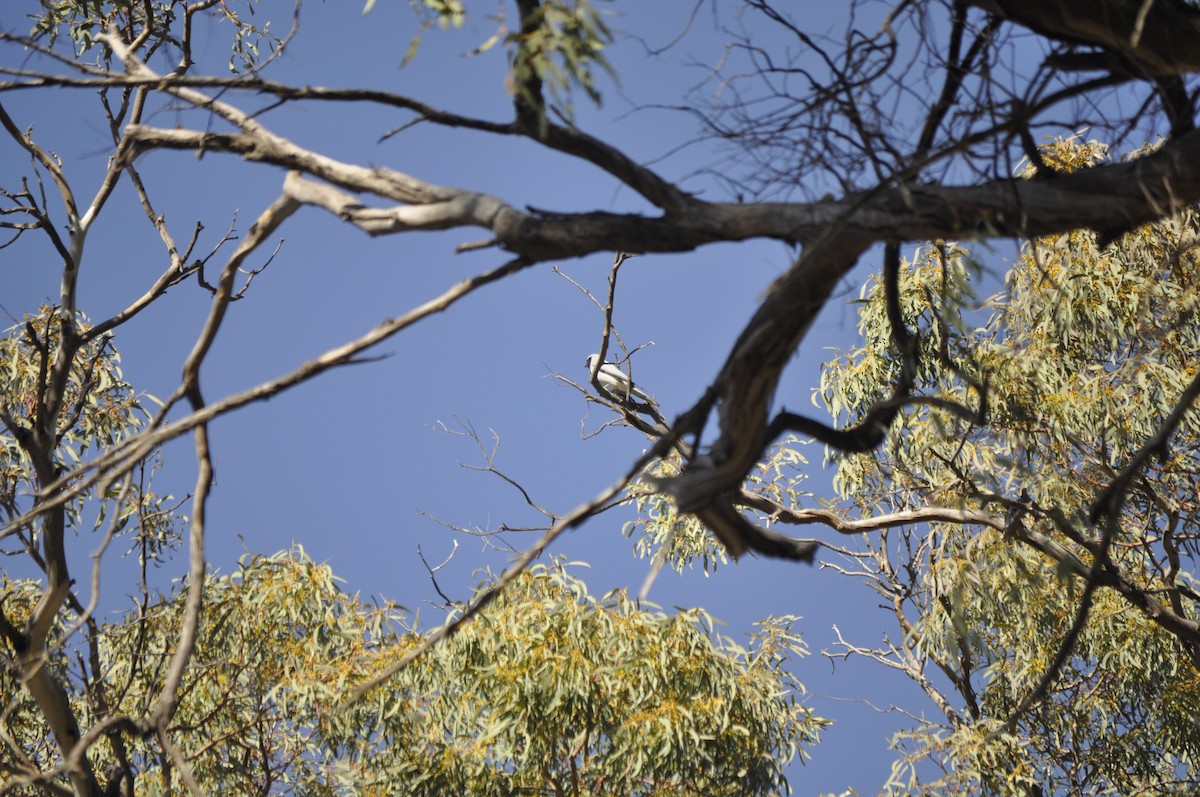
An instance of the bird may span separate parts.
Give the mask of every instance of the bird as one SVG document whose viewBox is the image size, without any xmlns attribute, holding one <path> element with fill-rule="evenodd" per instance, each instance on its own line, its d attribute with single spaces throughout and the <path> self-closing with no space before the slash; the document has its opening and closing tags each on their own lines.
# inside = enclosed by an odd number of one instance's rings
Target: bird
<svg viewBox="0 0 1200 797">
<path fill-rule="evenodd" d="M 633 400 L 652 406 L 657 406 L 655 400 L 631 382 L 630 378 L 624 373 L 616 363 L 606 362 L 601 365 L 597 374 L 597 381 L 600 387 L 613 396 L 626 402 Z M 599 353 L 593 353 L 586 360 L 585 364 L 589 374 L 592 374 L 596 363 L 600 358 Z"/>
</svg>

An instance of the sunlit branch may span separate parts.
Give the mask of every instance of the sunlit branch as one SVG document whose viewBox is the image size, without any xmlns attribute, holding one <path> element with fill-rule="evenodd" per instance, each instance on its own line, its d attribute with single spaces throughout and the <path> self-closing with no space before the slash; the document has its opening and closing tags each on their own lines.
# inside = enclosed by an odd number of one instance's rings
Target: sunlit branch
<svg viewBox="0 0 1200 797">
<path fill-rule="evenodd" d="M 157 700 L 154 719 L 162 734 L 167 732 L 166 728 L 177 707 L 177 692 L 196 642 L 203 599 L 207 564 L 204 542 L 207 502 L 213 479 L 212 455 L 209 445 L 207 421 L 196 425 L 193 430 L 198 472 L 191 520 L 186 601 L 177 642 Z M 274 201 L 252 225 L 223 268 L 216 295 L 201 333 L 184 364 L 182 383 L 174 395 L 165 402 L 157 423 L 163 419 L 178 399 L 186 397 L 194 413 L 206 407 L 200 386 L 200 369 L 216 337 L 234 293 L 234 281 L 241 265 L 300 205 L 285 195 Z"/>
<path fill-rule="evenodd" d="M 858 519 L 850 519 L 835 511 L 811 508 L 789 509 L 752 490 L 744 490 L 737 499 L 739 503 L 765 513 L 774 521 L 791 525 L 805 525 L 818 524 L 826 526 L 840 534 L 853 536 L 921 523 L 945 522 L 966 525 L 981 525 L 1002 532 L 1006 527 L 1004 518 L 979 510 L 938 507 L 924 507 Z"/>
<path fill-rule="evenodd" d="M 1169 440 L 1200 394 L 1200 372 L 1198 372 L 1184 390 L 1170 413 L 1163 421 L 1156 432 L 1134 455 L 1112 482 L 1095 498 L 1089 517 L 1091 522 L 1096 523 L 1103 517 L 1117 515 L 1132 482 L 1153 456 L 1164 462 L 1169 457 Z"/>
<path fill-rule="evenodd" d="M 422 638 L 421 642 L 380 672 L 352 689 L 344 702 L 343 707 L 352 706 L 363 698 L 367 692 L 389 680 L 418 659 L 433 647 L 448 638 L 476 617 L 546 550 L 562 534 L 580 525 L 620 494 L 648 463 L 665 453 L 669 446 L 669 438 L 664 438 L 639 458 L 623 476 L 596 496 L 560 518 L 535 544 L 527 549 L 485 590 L 481 593 L 456 617 Z"/>
<path fill-rule="evenodd" d="M 360 362 L 363 352 L 423 319 L 445 310 L 473 291 L 528 267 L 530 263 L 520 258 L 516 258 L 495 269 L 461 281 L 442 294 L 398 317 L 381 323 L 360 338 L 329 350 L 283 376 L 213 402 L 173 422 L 161 424 L 122 443 L 43 488 L 44 500 L 29 511 L 13 519 L 0 530 L 0 540 L 8 537 L 36 520 L 42 513 L 59 507 L 102 481 L 112 482 L 164 443 L 216 418 L 249 404 L 267 400 L 330 369 Z"/>
</svg>

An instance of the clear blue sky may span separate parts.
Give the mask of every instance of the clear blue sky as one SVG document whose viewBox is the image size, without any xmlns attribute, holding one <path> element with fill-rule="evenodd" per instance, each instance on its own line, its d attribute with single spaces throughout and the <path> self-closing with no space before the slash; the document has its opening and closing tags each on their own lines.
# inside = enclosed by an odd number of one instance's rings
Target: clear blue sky
<svg viewBox="0 0 1200 797">
<path fill-rule="evenodd" d="M 585 357 L 598 348 L 603 317 L 576 288 L 544 264 L 475 295 L 380 347 L 381 361 L 340 370 L 213 425 L 218 483 L 210 507 L 209 553 L 213 566 L 228 572 L 245 551 L 270 553 L 299 542 L 316 560 L 327 561 L 351 591 L 388 596 L 415 610 L 437 596 L 415 551 L 438 563 L 459 543 L 455 557 L 439 576 L 443 590 L 465 599 L 477 567 L 504 568 L 506 556 L 430 519 L 470 528 L 537 523 L 517 492 L 494 477 L 459 467 L 483 464 L 473 442 L 440 429 L 469 421 L 490 446 L 493 430 L 501 442 L 496 464 L 547 507 L 564 513 L 616 479 L 648 443 L 638 432 L 616 429 L 585 441 L 580 434 L 607 419 L 550 376 L 556 371 L 583 382 Z M 273 378 L 503 260 L 495 249 L 455 256 L 454 246 L 483 236 L 460 232 L 369 238 L 308 207 L 283 225 L 283 249 L 231 312 L 202 376 L 209 399 Z M 352 162 L 389 166 L 430 181 L 489 191 L 512 203 L 556 210 L 642 210 L 642 202 L 599 171 L 523 142 L 420 125 L 383 143 L 381 134 L 409 119 L 398 111 L 355 105 L 296 104 L 263 115 L 262 123 L 301 144 Z M 660 401 L 668 417 L 690 406 L 709 383 L 762 292 L 789 262 L 789 251 L 778 243 L 759 242 L 628 261 L 618 287 L 616 326 L 630 345 L 653 344 L 635 358 L 635 375 Z M 405 2 L 381 2 L 365 17 L 359 2 L 306 3 L 299 38 L 266 76 L 283 82 L 389 89 L 462 114 L 507 121 L 511 113 L 500 52 L 462 57 L 495 29 L 484 7 L 461 32 L 429 32 L 414 63 L 398 68 L 416 25 Z M 723 54 L 719 25 L 739 26 L 732 2 L 703 7 L 683 40 L 659 56 L 648 55 L 685 31 L 691 3 L 613 3 L 620 42 L 610 51 L 621 85 L 606 85 L 601 110 L 578 100 L 580 126 L 677 180 L 723 159 L 721 147 L 700 141 L 677 151 L 699 131 L 692 116 L 636 106 L 675 105 Z M 651 597 L 662 606 L 703 606 L 738 637 L 766 614 L 795 614 L 814 654 L 831 645 L 835 622 L 850 639 L 871 645 L 888 625 L 871 591 L 821 569 L 751 558 L 711 575 L 663 573 Z M 807 766 L 792 768 L 795 793 L 877 791 L 890 768 L 889 736 L 909 719 L 876 711 L 894 704 L 941 719 L 914 686 L 877 665 L 813 656 L 795 665 L 817 713 L 837 720 Z M 140 160 L 142 174 L 176 236 L 185 239 L 197 219 L 206 225 L 199 249 L 211 247 L 235 217 L 242 231 L 278 193 L 283 173 L 223 155 L 158 152 Z M 123 182 L 88 240 L 81 280 L 81 310 L 104 319 L 142 293 L 166 264 L 163 248 Z M 207 295 L 188 282 L 118 332 L 127 378 L 141 391 L 169 395 L 207 311 Z M 3 101 L 14 119 L 62 157 L 80 195 L 91 196 L 108 151 L 93 92 L 60 90 L 5 94 Z M 591 563 L 584 575 L 594 593 L 640 585 L 649 564 L 635 559 L 620 527 L 631 516 L 608 513 L 568 536 L 552 553 Z M 856 338 L 850 305 L 866 272 L 860 268 L 811 333 L 785 380 L 779 399 L 793 409 L 809 408 L 821 361 Z M 57 296 L 58 265 L 41 241 L 29 237 L 0 254 L 0 310 L 16 319 Z M 186 440 L 169 445 L 158 487 L 181 496 L 192 489 L 194 457 Z M 604 292 L 611 255 L 560 264 L 564 272 L 598 293 Z M 221 74 L 228 54 L 224 28 L 205 22 L 199 69 Z M 0 144 L 0 171 L 5 185 L 26 166 L 23 154 L 8 141 Z M 806 3 L 802 18 L 817 34 L 830 27 L 835 3 Z M 161 109 L 147 122 L 162 126 L 204 124 L 199 113 Z M 125 606 L 119 562 L 104 583 L 104 605 Z M 819 447 L 811 447 L 811 490 L 830 494 Z M 257 13 L 283 31 L 290 3 L 267 0 Z M 23 3 L 6 5 L 0 27 L 21 31 Z M 719 186 L 696 178 L 684 186 L 717 198 Z M 261 98 L 229 96 L 244 109 L 264 104 Z M 182 561 L 164 570 L 164 580 L 182 575 Z M 516 534 L 506 540 L 521 548 L 535 538 Z M 0 51 L 7 64 L 20 61 L 12 49 Z"/>
</svg>

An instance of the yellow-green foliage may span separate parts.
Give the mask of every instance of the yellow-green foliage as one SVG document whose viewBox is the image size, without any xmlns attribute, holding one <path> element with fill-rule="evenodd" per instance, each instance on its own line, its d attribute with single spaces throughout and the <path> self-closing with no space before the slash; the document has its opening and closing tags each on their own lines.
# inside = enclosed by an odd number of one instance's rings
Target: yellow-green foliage
<svg viewBox="0 0 1200 797">
<path fill-rule="evenodd" d="M 198 648 L 187 671 L 171 736 L 209 793 L 483 795 L 567 789 L 592 794 L 767 794 L 784 789 L 783 768 L 813 742 L 824 723 L 800 702 L 804 688 L 784 669 L 789 657 L 806 653 L 788 618 L 767 620 L 745 648 L 713 633 L 711 619 L 699 609 L 672 615 L 640 609 L 620 591 L 597 600 L 562 566 L 538 567 L 523 575 L 481 615 L 350 709 L 342 704 L 348 689 L 409 651 L 419 639 L 396 606 L 368 604 L 340 590 L 329 567 L 312 562 L 300 549 L 270 557 L 247 556 L 236 574 L 211 578 Z M 101 632 L 99 639 L 111 710 L 135 717 L 151 707 L 169 660 L 182 608 L 182 593 Z M 139 765 L 139 793 L 150 794 L 172 776 L 152 740 L 125 742 Z M 99 771 L 112 761 L 112 749 L 101 743 L 92 752 Z M 28 735 L 36 742 L 36 716 L 22 712 Z"/>
<path fill-rule="evenodd" d="M 970 381 L 987 382 L 987 424 L 979 426 L 925 405 L 908 409 L 878 452 L 839 459 L 837 485 L 844 498 L 866 514 L 925 506 L 968 507 L 1001 514 L 1024 494 L 1043 510 L 1057 512 L 1070 536 L 1044 514 L 1024 520 L 1089 563 L 1092 555 L 1079 543 L 1102 534 L 1085 521 L 1095 495 L 1158 429 L 1200 367 L 1200 325 L 1195 312 L 1200 296 L 1200 215 L 1190 209 L 1173 219 L 1136 229 L 1102 250 L 1091 231 L 1078 231 L 1028 242 L 1009 273 L 1004 292 L 974 309 L 965 285 L 971 254 L 960 245 L 941 243 L 921 247 L 902 270 L 901 297 L 907 324 L 923 336 L 918 391 L 977 407 L 981 397 Z M 1115 591 L 1097 592 L 1087 627 L 1047 699 L 1007 733 L 1002 725 L 1048 669 L 1077 613 L 1081 584 L 1051 558 L 987 528 L 933 524 L 905 530 L 900 538 L 914 569 L 878 569 L 879 583 L 906 591 L 901 602 L 912 625 L 905 644 L 925 663 L 960 678 L 957 722 L 918 728 L 905 735 L 893 785 L 899 790 L 1022 793 L 1035 785 L 1050 793 L 1168 793 L 1183 788 L 1179 778 L 1200 756 L 1200 676 L 1175 640 Z M 1192 411 L 1178 429 L 1166 459 L 1152 463 L 1124 506 L 1111 556 L 1141 588 L 1194 584 L 1198 512 L 1194 476 L 1200 469 L 1200 414 Z M 864 290 L 860 324 L 866 342 L 827 365 L 819 397 L 842 421 L 853 421 L 890 390 L 899 366 L 889 330 L 880 284 Z M 1062 171 L 1083 168 L 1108 156 L 1099 144 L 1060 140 L 1046 149 L 1046 163 Z M 940 781 L 920 785 L 916 763 L 931 759 L 948 773 Z M 1195 620 L 1195 602 L 1183 601 L 1176 610 Z M 878 549 L 898 544 L 885 536 Z"/>
<path fill-rule="evenodd" d="M 166 735 L 202 788 L 210 794 L 503 794 L 570 790 L 598 794 L 767 794 L 782 790 L 784 767 L 815 742 L 823 722 L 801 703 L 803 689 L 786 668 L 789 657 L 806 652 L 788 617 L 764 621 L 746 648 L 713 633 L 713 621 L 699 609 L 670 615 L 640 607 L 620 592 L 595 599 L 563 566 L 538 567 L 523 574 L 481 614 L 352 707 L 345 703 L 349 691 L 412 650 L 424 638 L 398 606 L 366 602 L 339 589 L 332 571 L 295 550 L 268 557 L 247 555 L 235 573 L 207 577 L 196 645 L 178 690 L 178 705 Z M 46 661 L 89 742 L 87 755 L 103 787 L 127 770 L 139 795 L 183 790 L 184 781 L 158 735 L 138 730 L 155 714 L 181 630 L 187 591 L 182 583 L 164 597 L 144 592 L 127 612 L 106 623 L 79 616 L 80 604 L 70 601 L 55 619 Z M 58 455 L 71 459 L 119 444 L 138 431 L 144 416 L 138 396 L 122 378 L 112 341 L 98 337 L 77 350 L 63 407 L 56 420 Z M 36 421 L 39 376 L 59 357 L 62 317 L 50 307 L 0 337 L 3 400 L 10 432 L 1 437 L 7 515 L 20 515 L 39 487 L 18 441 Z M 178 541 L 180 519 L 145 483 L 145 469 L 102 494 L 85 490 L 65 519 L 76 533 L 86 513 L 106 536 L 130 534 L 142 562 L 168 551 Z M 41 711 L 10 666 L 0 669 L 0 738 L 25 773 L 36 771 L 55 784 L 65 783 L 60 752 Z M 21 659 L 20 636 L 45 588 L 39 579 L 0 579 L 0 655 L 6 663 Z M 34 785 L 7 784 L 6 793 L 37 793 Z M 41 531 L 37 525 L 22 531 L 35 544 Z M 74 328 L 87 335 L 88 325 L 79 318 Z"/>
<path fill-rule="evenodd" d="M 123 31 L 145 30 L 148 37 L 142 44 L 149 52 L 178 47 L 178 19 L 184 15 L 185 5 L 177 0 L 40 0 L 41 12 L 29 15 L 33 23 L 31 36 L 53 45 L 60 36 L 69 37 L 76 57 L 97 53 L 99 59 L 107 60 L 112 54 L 100 47 L 97 37 L 112 25 Z M 229 70 L 236 73 L 254 69 L 281 47 L 283 40 L 273 32 L 269 21 L 258 26 L 255 14 L 259 0 L 225 0 L 207 9 L 207 15 L 215 22 L 229 25 L 232 33 Z M 188 17 L 201 8 L 188 6 Z"/>
<path fill-rule="evenodd" d="M 31 433 L 35 424 L 43 422 L 38 397 L 43 394 L 45 375 L 61 354 L 61 327 L 59 311 L 44 306 L 38 315 L 29 317 L 0 334 L 0 402 L 11 425 L 0 426 L 0 509 L 12 518 L 28 510 L 39 486 L 27 453 L 10 429 Z M 108 335 L 90 339 L 75 352 L 70 365 L 66 387 L 54 424 L 57 444 L 53 452 L 56 463 L 67 469 L 78 464 L 85 456 L 109 449 L 139 432 L 148 416 L 142 401 L 156 402 L 153 397 L 138 393 L 124 380 L 117 351 Z M 151 466 L 145 466 L 127 483 L 112 484 L 102 496 L 90 489 L 67 506 L 68 523 L 77 530 L 84 522 L 84 508 L 91 500 L 95 515 L 87 517 L 95 528 L 112 535 L 124 533 L 132 537 L 131 545 L 143 559 L 156 559 L 179 541 L 179 519 L 163 509 L 172 504 L 171 496 L 159 496 L 149 488 Z M 91 327 L 81 314 L 74 321 L 75 334 L 87 335 Z"/>
<path fill-rule="evenodd" d="M 699 562 L 706 574 L 714 572 L 718 566 L 727 563 L 727 551 L 711 532 L 692 514 L 680 512 L 671 498 L 655 489 L 654 480 L 676 476 L 682 466 L 676 454 L 669 459 L 654 461 L 629 491 L 638 510 L 636 519 L 624 525 L 624 533 L 635 540 L 635 552 L 641 557 L 660 557 L 678 572 Z M 813 496 L 804 489 L 808 461 L 800 448 L 807 443 L 789 434 L 770 448 L 766 456 L 747 478 L 747 487 L 785 509 L 794 510 L 801 507 L 805 499 L 811 500 Z"/>
</svg>

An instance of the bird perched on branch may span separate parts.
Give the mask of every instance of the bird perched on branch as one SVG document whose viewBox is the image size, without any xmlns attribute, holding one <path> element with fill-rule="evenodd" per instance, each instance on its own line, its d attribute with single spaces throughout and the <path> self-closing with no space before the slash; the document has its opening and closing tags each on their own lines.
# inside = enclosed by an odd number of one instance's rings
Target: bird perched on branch
<svg viewBox="0 0 1200 797">
<path fill-rule="evenodd" d="M 598 385 L 614 397 L 627 403 L 633 401 L 642 403 L 652 407 L 657 407 L 655 400 L 635 385 L 616 363 L 606 362 L 600 365 L 596 378 Z M 595 365 L 599 360 L 599 353 L 594 353 L 586 359 L 586 366 L 590 376 L 594 371 Z"/>
</svg>

